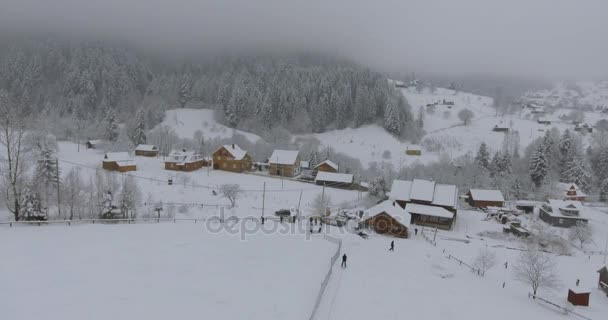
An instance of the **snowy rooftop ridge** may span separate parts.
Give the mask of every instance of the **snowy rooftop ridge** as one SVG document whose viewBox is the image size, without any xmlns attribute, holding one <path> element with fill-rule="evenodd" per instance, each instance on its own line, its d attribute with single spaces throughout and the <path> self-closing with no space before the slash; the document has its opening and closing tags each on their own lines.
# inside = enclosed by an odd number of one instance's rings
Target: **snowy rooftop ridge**
<svg viewBox="0 0 608 320">
<path fill-rule="evenodd" d="M 133 161 L 128 152 L 109 152 L 105 154 L 103 162 L 107 162 L 128 161 Z"/>
<path fill-rule="evenodd" d="M 416 200 L 428 202 L 432 202 L 433 200 L 435 189 L 435 182 L 429 180 L 413 179 L 411 190 L 409 195 L 411 200 Z"/>
<path fill-rule="evenodd" d="M 472 199 L 479 201 L 489 201 L 504 202 L 505 200 L 500 190 L 496 190 L 476 189 L 470 189 L 469 193 L 470 192 Z"/>
<path fill-rule="evenodd" d="M 234 144 L 229 144 L 221 146 L 225 149 L 236 159 L 234 160 L 241 160 L 246 156 L 247 152 L 239 147 L 238 145 Z"/>
<path fill-rule="evenodd" d="M 317 175 L 315 181 L 325 181 L 329 182 L 348 183 L 352 183 L 353 181 L 353 175 L 351 174 L 337 173 L 320 171 Z"/>
<path fill-rule="evenodd" d="M 324 164 L 326 164 L 336 170 L 338 170 L 338 165 L 331 161 L 332 160 L 327 159 L 320 163 L 316 166 L 315 165 L 315 169 Z"/>
<path fill-rule="evenodd" d="M 455 214 L 441 207 L 426 205 L 416 204 L 412 203 L 408 203 L 405 208 L 409 213 L 414 214 L 419 214 L 423 215 L 439 217 L 444 218 L 453 218 Z"/>
<path fill-rule="evenodd" d="M 299 151 L 295 150 L 283 150 L 275 149 L 269 159 L 269 164 L 290 165 L 295 165 L 299 154 Z"/>
<path fill-rule="evenodd" d="M 201 160 L 201 156 L 193 151 L 178 150 L 176 151 L 172 151 L 169 155 L 165 162 L 186 163 L 193 162 Z"/>
<path fill-rule="evenodd" d="M 583 212 L 583 204 L 579 201 L 563 200 L 553 199 L 549 199 L 548 204 L 552 210 L 550 211 L 543 210 L 548 214 L 555 217 L 566 218 L 573 218 L 577 219 L 584 218 L 584 216 L 580 214 Z M 562 214 L 564 210 L 577 212 L 577 214 L 573 216 L 574 215 L 566 215 Z"/>
<path fill-rule="evenodd" d="M 409 212 L 401 207 L 390 200 L 386 200 L 366 210 L 365 211 L 363 219 L 364 220 L 371 218 L 383 212 L 389 215 L 398 221 L 405 226 L 408 227 L 410 226 L 411 216 Z"/>
<path fill-rule="evenodd" d="M 408 202 L 414 200 L 427 202 L 434 205 L 443 206 L 456 207 L 458 198 L 458 188 L 454 185 L 442 184 L 438 184 L 433 181 L 417 179 L 412 180 L 414 181 L 394 180 L 390 192 L 390 199 Z"/>
<path fill-rule="evenodd" d="M 156 146 L 155 145 L 145 144 L 140 144 L 134 149 L 137 151 L 153 151 L 157 150 Z"/>
</svg>

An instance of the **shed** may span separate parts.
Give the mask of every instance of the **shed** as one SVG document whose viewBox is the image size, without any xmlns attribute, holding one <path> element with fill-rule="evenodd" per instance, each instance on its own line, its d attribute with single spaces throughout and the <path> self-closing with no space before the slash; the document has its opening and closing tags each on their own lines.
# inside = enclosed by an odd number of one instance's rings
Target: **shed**
<svg viewBox="0 0 608 320">
<path fill-rule="evenodd" d="M 138 156 L 155 157 L 157 156 L 159 152 L 158 148 L 154 145 L 144 144 L 139 144 L 135 149 L 135 155 Z"/>
<path fill-rule="evenodd" d="M 497 132 L 508 132 L 509 130 L 509 128 L 504 126 L 495 125 L 492 130 L 492 131 Z"/>
<path fill-rule="evenodd" d="M 416 145 L 411 145 L 407 147 L 405 153 L 407 154 L 405 155 L 420 156 L 422 153 L 422 149 L 420 146 Z"/>
<path fill-rule="evenodd" d="M 347 174 L 321 171 L 317 175 L 315 181 L 316 185 L 325 185 L 330 187 L 343 188 L 347 188 L 349 189 L 353 187 L 353 183 L 354 179 L 352 174 Z"/>
<path fill-rule="evenodd" d="M 185 171 L 189 171 L 187 172 L 198 170 L 204 166 L 208 166 L 210 162 L 210 159 L 206 159 L 193 151 L 180 150 L 182 151 L 173 151 L 165 160 L 165 170 Z"/>
<path fill-rule="evenodd" d="M 327 159 L 316 166 L 313 168 L 316 170 L 322 172 L 320 171 L 327 172 L 334 172 L 334 173 L 338 172 L 338 165 L 330 160 Z"/>
<path fill-rule="evenodd" d="M 534 209 L 539 203 L 535 201 L 521 200 L 517 200 L 515 203 L 515 208 L 522 211 L 526 213 L 533 213 Z"/>
<path fill-rule="evenodd" d="M 293 177 L 299 175 L 301 169 L 300 164 L 300 160 L 299 151 L 295 150 L 280 150 L 276 149 L 273 152 L 268 161 L 270 166 L 269 170 L 271 175 L 276 175 L 280 176 Z"/>
<path fill-rule="evenodd" d="M 122 172 L 135 171 L 136 169 L 136 164 L 134 160 L 130 156 L 127 152 L 109 152 L 104 155 L 102 163 L 102 168 L 106 170 Z"/>
<path fill-rule="evenodd" d="M 389 200 L 383 202 L 366 210 L 362 219 L 361 226 L 367 228 L 374 230 L 378 234 L 388 235 L 401 238 L 408 238 L 411 219 L 411 215 L 404 209 L 394 202 Z"/>
<path fill-rule="evenodd" d="M 590 290 L 584 289 L 582 289 L 578 287 L 577 287 L 573 289 L 569 289 L 568 294 L 568 299 L 567 299 L 572 305 L 579 306 L 589 306 Z"/>
<path fill-rule="evenodd" d="M 468 198 L 468 202 L 470 206 L 477 208 L 494 207 L 503 207 L 505 200 L 500 190 L 473 189 L 471 189 L 467 194 Z"/>
<path fill-rule="evenodd" d="M 441 229 L 447 230 L 451 229 L 455 216 L 455 214 L 441 207 L 411 203 L 409 203 L 405 206 L 405 210 L 412 216 L 412 222 L 418 225 L 434 227 Z"/>
</svg>

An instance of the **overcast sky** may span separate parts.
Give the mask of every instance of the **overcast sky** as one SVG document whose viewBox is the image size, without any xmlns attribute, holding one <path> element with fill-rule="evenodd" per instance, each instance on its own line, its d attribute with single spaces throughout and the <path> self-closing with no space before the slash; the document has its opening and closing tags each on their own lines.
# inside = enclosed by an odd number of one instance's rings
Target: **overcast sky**
<svg viewBox="0 0 608 320">
<path fill-rule="evenodd" d="M 385 69 L 455 73 L 495 73 L 585 78 L 608 76 L 608 0 L 329 0 L 0 0 L 0 29 L 11 31 L 45 31 L 113 35 L 144 45 L 173 50 L 280 49 L 292 49 L 338 53 L 373 67 Z"/>
</svg>

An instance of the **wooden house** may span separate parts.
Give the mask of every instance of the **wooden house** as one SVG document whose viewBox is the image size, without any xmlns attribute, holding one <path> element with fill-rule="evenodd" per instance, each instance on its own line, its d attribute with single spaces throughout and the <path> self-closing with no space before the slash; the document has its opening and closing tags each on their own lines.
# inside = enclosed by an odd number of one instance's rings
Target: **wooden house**
<svg viewBox="0 0 608 320">
<path fill-rule="evenodd" d="M 555 184 L 554 188 L 554 192 L 557 197 L 563 200 L 580 201 L 586 201 L 587 195 L 581 190 L 577 184 L 573 183 L 565 183 L 561 182 Z"/>
<path fill-rule="evenodd" d="M 215 151 L 212 155 L 213 161 L 213 165 L 214 169 L 240 173 L 242 172 L 251 170 L 253 165 L 252 158 L 248 153 L 248 152 L 242 149 L 236 144 L 232 144 L 228 145 L 224 145 Z"/>
<path fill-rule="evenodd" d="M 318 185 L 324 185 L 330 187 L 349 189 L 353 188 L 354 179 L 352 174 L 337 173 L 333 172 L 329 172 L 319 171 L 315 179 L 315 183 Z"/>
<path fill-rule="evenodd" d="M 455 185 L 438 184 L 433 181 L 418 179 L 412 181 L 394 180 L 390 193 L 389 199 L 394 201 L 411 214 L 412 218 L 412 223 L 429 226 L 435 226 L 442 229 L 451 229 L 457 213 L 458 189 Z"/>
<path fill-rule="evenodd" d="M 157 147 L 153 145 L 143 144 L 139 144 L 135 149 L 135 155 L 137 156 L 154 157 L 158 156 L 159 151 Z"/>
<path fill-rule="evenodd" d="M 296 176 L 300 174 L 300 160 L 299 151 L 293 150 L 280 150 L 276 149 L 278 150 L 274 150 L 268 162 L 270 166 L 269 171 L 270 174 L 279 176 L 292 177 Z"/>
<path fill-rule="evenodd" d="M 503 207 L 505 200 L 500 190 L 471 189 L 467 194 L 467 201 L 471 207 L 479 208 L 494 207 Z"/>
<path fill-rule="evenodd" d="M 582 125 L 576 124 L 574 131 L 581 132 L 592 133 L 593 131 L 593 127 L 588 124 L 584 124 Z"/>
<path fill-rule="evenodd" d="M 411 219 L 410 214 L 393 201 L 387 200 L 366 210 L 360 224 L 361 227 L 370 229 L 379 234 L 392 236 L 400 238 L 408 238 Z"/>
<path fill-rule="evenodd" d="M 102 168 L 106 170 L 122 172 L 135 171 L 136 169 L 136 164 L 134 160 L 130 156 L 127 152 L 109 152 L 104 155 L 102 163 Z"/>
<path fill-rule="evenodd" d="M 422 153 L 422 148 L 419 146 L 413 145 L 411 145 L 407 147 L 405 152 L 407 156 L 408 155 L 415 156 L 420 156 Z"/>
<path fill-rule="evenodd" d="M 325 160 L 313 168 L 317 171 L 320 172 L 330 172 L 337 173 L 338 171 L 338 165 L 333 162 L 330 160 Z"/>
<path fill-rule="evenodd" d="M 590 290 L 584 289 L 582 289 L 578 287 L 571 289 L 569 289 L 568 293 L 568 297 L 567 299 L 572 305 L 577 306 L 589 306 Z"/>
<path fill-rule="evenodd" d="M 603 268 L 597 271 L 599 273 L 598 286 L 601 290 L 603 290 L 608 296 L 608 266 L 604 266 Z"/>
<path fill-rule="evenodd" d="M 208 166 L 210 161 L 206 159 L 193 151 L 180 150 L 182 151 L 173 151 L 165 160 L 165 170 L 184 171 L 189 172 L 197 170 L 204 166 Z"/>
<path fill-rule="evenodd" d="M 574 226 L 578 223 L 587 223 L 588 220 L 582 216 L 583 206 L 579 201 L 569 201 L 550 199 L 547 202 L 542 204 L 539 209 L 539 218 L 545 222 L 553 226 L 567 228 Z"/>
<path fill-rule="evenodd" d="M 509 128 L 505 126 L 503 126 L 495 125 L 492 130 L 492 131 L 497 132 L 508 132 L 509 130 Z"/>
<path fill-rule="evenodd" d="M 548 125 L 552 124 L 552 120 L 551 120 L 547 118 L 538 118 L 537 121 L 538 124 Z"/>
</svg>

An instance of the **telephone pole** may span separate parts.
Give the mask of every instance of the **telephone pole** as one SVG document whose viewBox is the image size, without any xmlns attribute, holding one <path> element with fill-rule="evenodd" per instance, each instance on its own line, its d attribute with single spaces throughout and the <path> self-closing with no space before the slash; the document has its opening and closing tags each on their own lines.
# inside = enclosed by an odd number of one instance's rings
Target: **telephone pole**
<svg viewBox="0 0 608 320">
<path fill-rule="evenodd" d="M 300 192 L 298 204 L 297 209 L 299 215 L 300 209 L 301 200 L 302 196 L 303 190 L 300 191 Z"/>
<path fill-rule="evenodd" d="M 265 201 L 265 181 L 263 184 L 263 195 L 262 210 L 262 218 L 264 217 Z"/>
<path fill-rule="evenodd" d="M 56 158 L 55 161 L 57 169 L 57 181 L 56 179 L 57 191 L 58 209 L 58 216 L 61 217 L 61 201 L 60 192 L 61 194 L 60 187 L 60 174 L 58 158 Z M 73 217 L 70 217 L 70 221 L 71 219 Z"/>
</svg>

